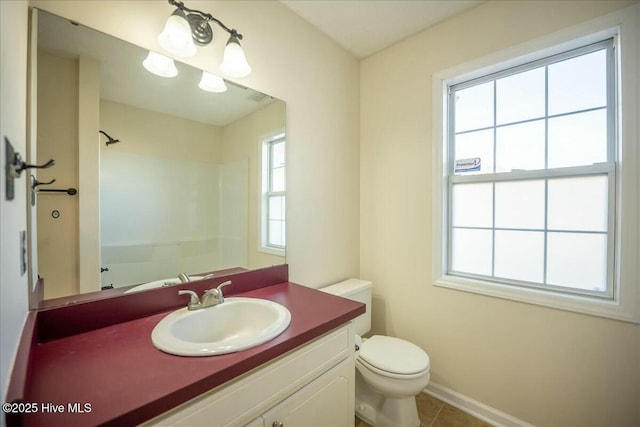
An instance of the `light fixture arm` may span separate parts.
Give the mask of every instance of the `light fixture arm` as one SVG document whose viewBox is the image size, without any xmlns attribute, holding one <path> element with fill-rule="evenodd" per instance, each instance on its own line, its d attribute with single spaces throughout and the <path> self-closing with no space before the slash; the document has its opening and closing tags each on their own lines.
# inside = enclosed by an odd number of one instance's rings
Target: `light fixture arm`
<svg viewBox="0 0 640 427">
<path fill-rule="evenodd" d="M 174 0 L 168 0 L 169 4 L 185 12 L 197 14 L 205 20 L 208 21 L 213 21 L 232 36 L 236 37 L 237 39 L 242 40 L 243 36 L 234 29 L 229 28 L 223 23 L 212 15 L 208 13 L 186 7 L 182 1 Z"/>
</svg>

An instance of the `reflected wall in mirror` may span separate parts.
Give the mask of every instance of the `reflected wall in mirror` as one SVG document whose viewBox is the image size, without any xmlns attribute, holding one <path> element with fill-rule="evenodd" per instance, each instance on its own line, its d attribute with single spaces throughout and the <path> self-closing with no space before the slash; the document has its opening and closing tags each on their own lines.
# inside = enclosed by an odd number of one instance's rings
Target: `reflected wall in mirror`
<svg viewBox="0 0 640 427">
<path fill-rule="evenodd" d="M 182 272 L 192 275 L 230 268 L 251 269 L 285 263 L 284 248 L 265 247 L 268 219 L 264 206 L 269 202 L 265 147 L 274 140 L 284 140 L 286 103 L 258 92 L 229 82 L 225 93 L 205 92 L 198 87 L 202 71 L 177 62 L 178 77 L 165 78 L 150 74 L 141 64 L 149 52 L 123 41 L 43 11 L 35 11 L 38 30 L 37 41 L 37 145 L 37 160 L 54 158 L 57 165 L 33 175 L 40 182 L 56 181 L 52 184 L 38 186 L 33 211 L 37 213 L 37 224 L 32 231 L 37 235 L 37 274 L 44 279 L 44 299 L 98 291 L 105 287 L 121 288 L 153 281 L 174 280 Z M 284 203 L 278 212 L 271 211 L 272 223 L 282 225 L 284 221 Z M 77 188 L 77 195 L 41 190 Z"/>
</svg>

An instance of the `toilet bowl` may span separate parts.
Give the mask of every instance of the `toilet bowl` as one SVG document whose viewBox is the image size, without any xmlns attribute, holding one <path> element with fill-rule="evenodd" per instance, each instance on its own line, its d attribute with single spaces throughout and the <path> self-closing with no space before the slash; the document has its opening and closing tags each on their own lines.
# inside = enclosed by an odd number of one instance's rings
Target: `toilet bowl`
<svg viewBox="0 0 640 427">
<path fill-rule="evenodd" d="M 375 335 L 368 339 L 364 339 L 356 352 L 356 394 L 355 399 L 356 415 L 367 423 L 376 427 L 418 427 L 420 422 L 414 397 L 427 386 L 430 378 L 430 361 L 427 353 L 414 344 L 402 339 L 379 335 Z M 367 312 L 354 321 L 356 334 L 365 334 L 371 327 L 371 282 L 355 279 L 351 279 L 319 290 L 365 303 Z M 359 335 L 356 335 L 356 343 L 361 341 Z"/>
<path fill-rule="evenodd" d="M 355 381 L 363 383 L 356 390 L 356 412 L 359 417 L 370 424 L 379 427 L 403 426 L 412 427 L 418 427 L 420 423 L 416 407 L 415 396 L 425 388 L 429 381 L 430 377 L 429 373 L 430 363 L 428 355 L 420 348 L 409 342 L 401 339 L 385 336 L 376 335 L 364 341 L 356 359 L 356 367 L 358 374 Z"/>
</svg>

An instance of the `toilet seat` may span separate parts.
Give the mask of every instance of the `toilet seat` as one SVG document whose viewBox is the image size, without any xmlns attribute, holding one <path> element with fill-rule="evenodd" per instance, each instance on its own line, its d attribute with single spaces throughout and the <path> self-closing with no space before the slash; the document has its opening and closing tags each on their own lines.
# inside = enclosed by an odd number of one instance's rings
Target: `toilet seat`
<svg viewBox="0 0 640 427">
<path fill-rule="evenodd" d="M 429 370 L 430 364 L 429 356 L 419 347 L 414 344 L 398 338 L 376 335 L 363 342 L 359 355 L 356 361 L 366 368 L 383 376 L 402 379 L 412 379 L 423 375 Z"/>
</svg>

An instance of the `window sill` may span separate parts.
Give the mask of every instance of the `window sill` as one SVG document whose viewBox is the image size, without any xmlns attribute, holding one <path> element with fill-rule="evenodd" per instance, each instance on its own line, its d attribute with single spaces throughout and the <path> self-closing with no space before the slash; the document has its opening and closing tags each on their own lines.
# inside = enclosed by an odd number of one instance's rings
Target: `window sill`
<svg viewBox="0 0 640 427">
<path fill-rule="evenodd" d="M 633 311 L 616 301 L 599 299 L 529 288 L 524 288 L 479 280 L 447 275 L 435 279 L 434 286 L 458 290 L 493 297 L 563 310 L 633 323 L 640 323 L 639 313 Z"/>
<path fill-rule="evenodd" d="M 258 250 L 259 252 L 271 255 L 285 257 L 286 251 L 285 249 L 279 249 L 261 246 Z"/>
</svg>

